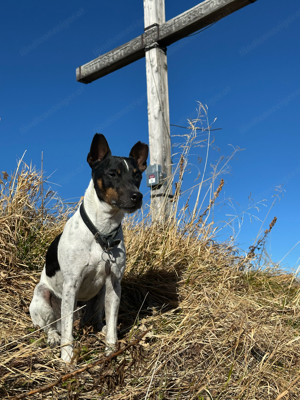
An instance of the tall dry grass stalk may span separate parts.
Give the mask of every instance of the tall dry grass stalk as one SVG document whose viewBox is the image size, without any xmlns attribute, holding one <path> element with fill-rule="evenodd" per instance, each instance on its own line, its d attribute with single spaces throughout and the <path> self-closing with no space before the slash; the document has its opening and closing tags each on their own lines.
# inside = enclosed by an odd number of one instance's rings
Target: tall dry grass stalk
<svg viewBox="0 0 300 400">
<path fill-rule="evenodd" d="M 34 272 L 23 271 L 22 263 L 32 267 L 41 264 L 46 246 L 54 235 L 62 229 L 66 214 L 57 220 L 47 213 L 47 220 L 42 222 L 36 215 L 40 215 L 40 199 L 38 195 L 39 174 L 27 166 L 11 177 L 2 201 L 0 289 L 2 294 L 0 327 L 2 339 L 0 345 L 0 396 L 9 398 L 18 394 L 28 398 L 28 391 L 48 384 L 43 394 L 35 394 L 31 398 L 108 399 L 144 399 L 283 400 L 300 398 L 299 284 L 289 274 L 271 269 L 264 271 L 250 267 L 255 257 L 255 252 L 267 237 L 267 230 L 255 248 L 251 247 L 248 255 L 243 256 L 229 243 L 218 243 L 213 236 L 218 228 L 211 215 L 224 183 L 220 175 L 226 167 L 227 160 L 207 178 L 202 176 L 192 189 L 196 192 L 194 208 L 189 204 L 191 196 L 183 200 L 182 183 L 187 169 L 189 153 L 193 145 L 208 145 L 208 141 L 199 140 L 194 123 L 175 170 L 176 192 L 172 204 L 170 217 L 165 224 L 151 224 L 151 213 L 142 212 L 127 219 L 123 227 L 125 236 L 128 262 L 122 285 L 122 296 L 119 317 L 119 345 L 121 349 L 145 331 L 151 329 L 141 341 L 120 354 L 117 359 L 94 366 L 95 361 L 104 357 L 104 336 L 93 331 L 93 327 L 80 328 L 75 324 L 77 364 L 67 367 L 59 360 L 59 349 L 51 349 L 46 345 L 44 333 L 33 330 L 28 313 L 28 307 L 38 276 Z M 22 250 L 24 241 L 37 231 L 35 224 L 43 231 L 43 245 L 37 235 L 31 244 L 35 257 Z M 62 383 L 61 376 L 71 370 L 75 372 Z M 5 248 L 4 244 L 6 240 L 13 245 Z M 31 234 L 24 236 L 26 226 Z M 21 250 L 12 248 L 22 243 Z M 83 372 L 74 374 L 80 367 Z"/>
<path fill-rule="evenodd" d="M 43 189 L 44 181 L 41 173 L 36 170 L 32 165 L 28 165 L 21 159 L 18 163 L 16 171 L 11 175 L 4 171 L 0 175 L 0 264 L 5 270 L 15 265 L 24 268 L 36 269 L 43 267 L 45 252 L 47 247 L 57 234 L 61 232 L 70 212 L 70 208 L 63 203 L 52 190 L 48 189 L 44 194 Z"/>
</svg>

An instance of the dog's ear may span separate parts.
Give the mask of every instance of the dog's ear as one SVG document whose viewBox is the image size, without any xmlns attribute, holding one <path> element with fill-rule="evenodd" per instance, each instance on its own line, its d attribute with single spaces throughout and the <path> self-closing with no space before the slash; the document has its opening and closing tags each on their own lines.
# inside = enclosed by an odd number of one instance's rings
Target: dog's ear
<svg viewBox="0 0 300 400">
<path fill-rule="evenodd" d="M 135 161 L 140 171 L 140 172 L 144 172 L 147 167 L 147 161 L 146 163 L 148 156 L 148 145 L 139 141 L 132 148 L 130 152 L 129 157 L 132 157 Z"/>
<path fill-rule="evenodd" d="M 111 154 L 111 150 L 110 149 L 107 141 L 104 135 L 96 133 L 93 138 L 90 150 L 87 157 L 87 161 L 92 169 L 93 165 L 94 166 L 95 162 L 100 161 L 101 161 L 107 156 Z"/>
</svg>

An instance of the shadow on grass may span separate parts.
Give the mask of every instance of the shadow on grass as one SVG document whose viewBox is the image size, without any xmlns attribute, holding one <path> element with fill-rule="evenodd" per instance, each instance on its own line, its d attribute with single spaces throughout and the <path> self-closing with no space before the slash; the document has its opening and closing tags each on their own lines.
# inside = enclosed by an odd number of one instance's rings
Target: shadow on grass
<svg viewBox="0 0 300 400">
<path fill-rule="evenodd" d="M 138 276 L 131 274 L 124 277 L 122 281 L 122 293 L 118 321 L 120 325 L 121 338 L 127 333 L 137 321 L 154 314 L 167 312 L 178 307 L 179 302 L 178 287 L 178 283 L 180 279 L 179 275 L 174 271 L 164 271 L 150 270 Z"/>
</svg>

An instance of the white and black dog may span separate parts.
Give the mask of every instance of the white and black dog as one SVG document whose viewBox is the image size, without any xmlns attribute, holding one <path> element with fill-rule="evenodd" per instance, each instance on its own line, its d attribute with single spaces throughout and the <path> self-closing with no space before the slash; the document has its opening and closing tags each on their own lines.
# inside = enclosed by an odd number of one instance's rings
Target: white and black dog
<svg viewBox="0 0 300 400">
<path fill-rule="evenodd" d="M 74 311 L 78 304 L 85 304 L 82 324 L 90 320 L 98 329 L 106 333 L 107 350 L 112 350 L 117 342 L 117 321 L 121 292 L 121 280 L 124 274 L 126 257 L 121 222 L 125 213 L 132 213 L 141 207 L 143 195 L 139 191 L 142 175 L 146 168 L 146 162 L 148 155 L 148 146 L 138 141 L 132 148 L 128 158 L 112 156 L 107 142 L 103 134 L 95 134 L 87 159 L 92 171 L 92 178 L 79 208 L 67 222 L 63 231 L 51 244 L 46 255 L 46 263 L 41 275 L 40 281 L 35 288 L 33 298 L 30 307 L 30 314 L 34 325 L 42 328 L 48 333 L 48 342 L 51 346 L 61 344 L 61 358 L 67 362 L 71 361 L 73 353 L 73 332 Z M 102 322 L 105 309 L 106 327 Z"/>
</svg>

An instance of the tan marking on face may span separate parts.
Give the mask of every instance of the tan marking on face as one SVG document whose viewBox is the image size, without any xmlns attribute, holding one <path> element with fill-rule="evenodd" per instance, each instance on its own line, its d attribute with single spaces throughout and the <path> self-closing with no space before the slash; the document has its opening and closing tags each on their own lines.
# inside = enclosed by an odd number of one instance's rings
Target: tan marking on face
<svg viewBox="0 0 300 400">
<path fill-rule="evenodd" d="M 136 168 L 132 171 L 135 173 L 138 171 Z"/>
<path fill-rule="evenodd" d="M 121 173 L 120 169 L 117 169 L 117 172 L 120 176 Z"/>
<path fill-rule="evenodd" d="M 103 188 L 103 186 L 102 179 L 98 179 L 97 182 L 99 189 L 102 190 Z"/>
<path fill-rule="evenodd" d="M 105 193 L 105 197 L 106 201 L 108 204 L 112 204 L 112 202 L 114 202 L 118 201 L 118 194 L 116 190 L 112 188 L 108 188 Z"/>
</svg>

